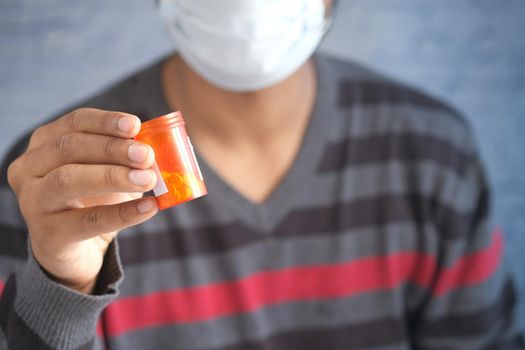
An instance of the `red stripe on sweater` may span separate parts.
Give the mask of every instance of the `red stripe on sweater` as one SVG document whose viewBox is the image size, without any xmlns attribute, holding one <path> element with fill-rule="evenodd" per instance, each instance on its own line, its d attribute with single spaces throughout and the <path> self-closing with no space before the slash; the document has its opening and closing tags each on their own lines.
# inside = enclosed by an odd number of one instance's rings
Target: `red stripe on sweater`
<svg viewBox="0 0 525 350">
<path fill-rule="evenodd" d="M 464 287 L 481 283 L 487 279 L 496 272 L 500 264 L 504 243 L 503 236 L 501 231 L 496 231 L 493 236 L 492 242 L 489 247 L 484 250 L 466 256 L 458 260 L 454 266 L 443 270 L 438 277 L 436 284 L 433 290 L 434 295 L 440 296 L 455 288 Z"/>
<path fill-rule="evenodd" d="M 345 263 L 294 267 L 279 270 L 262 272 L 237 280 L 153 293 L 143 296 L 123 298 L 112 303 L 105 311 L 108 336 L 116 336 L 137 329 L 162 325 L 205 321 L 220 317 L 242 313 L 248 313 L 266 306 L 296 301 L 338 298 L 374 291 L 391 289 L 408 282 L 424 287 L 430 287 L 437 267 L 435 258 L 425 254 L 413 252 L 400 252 L 389 256 L 369 257 Z M 502 247 L 502 235 L 497 231 L 490 246 L 483 250 L 460 258 L 453 266 L 442 269 L 438 274 L 433 294 L 439 296 L 455 289 L 481 282 L 489 278 L 498 269 Z"/>
<path fill-rule="evenodd" d="M 4 281 L 0 279 L 0 295 L 1 297 L 4 287 Z"/>
</svg>

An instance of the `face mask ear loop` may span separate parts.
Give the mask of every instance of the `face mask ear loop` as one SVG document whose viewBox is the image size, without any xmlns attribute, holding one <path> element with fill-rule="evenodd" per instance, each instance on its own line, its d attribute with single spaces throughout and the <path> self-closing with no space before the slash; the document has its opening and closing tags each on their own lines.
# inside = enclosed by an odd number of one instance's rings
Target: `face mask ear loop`
<svg viewBox="0 0 525 350">
<path fill-rule="evenodd" d="M 332 6 L 329 13 L 328 12 L 325 16 L 323 27 L 323 30 L 322 39 L 324 39 L 328 33 L 332 28 L 335 21 L 336 11 L 340 4 L 341 3 L 337 0 L 333 0 L 332 2 Z"/>
<path fill-rule="evenodd" d="M 323 26 L 322 39 L 326 38 L 325 37 L 331 29 L 333 25 L 334 22 L 333 9 L 332 9 L 331 13 L 326 16 L 324 20 Z"/>
<path fill-rule="evenodd" d="M 332 15 L 329 15 L 329 17 L 325 18 L 323 26 L 323 30 L 322 37 L 324 38 L 328 32 L 329 32 L 333 25 L 334 20 Z"/>
</svg>

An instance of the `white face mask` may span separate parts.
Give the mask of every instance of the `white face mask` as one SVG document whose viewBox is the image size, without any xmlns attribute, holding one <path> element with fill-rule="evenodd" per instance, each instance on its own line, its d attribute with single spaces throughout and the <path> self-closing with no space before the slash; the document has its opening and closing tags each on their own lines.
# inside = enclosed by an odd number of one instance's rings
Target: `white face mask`
<svg viewBox="0 0 525 350">
<path fill-rule="evenodd" d="M 209 82 L 224 89 L 234 91 L 251 91 L 266 88 L 283 80 L 296 71 L 312 54 L 320 42 L 326 29 L 324 0 L 159 0 L 159 11 L 166 23 L 181 56 L 193 69 Z"/>
</svg>

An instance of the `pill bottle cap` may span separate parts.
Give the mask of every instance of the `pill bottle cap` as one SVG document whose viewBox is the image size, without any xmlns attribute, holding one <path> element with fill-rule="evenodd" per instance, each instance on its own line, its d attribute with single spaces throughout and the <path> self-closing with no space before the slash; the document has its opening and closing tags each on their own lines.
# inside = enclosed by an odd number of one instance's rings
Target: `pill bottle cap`
<svg viewBox="0 0 525 350">
<path fill-rule="evenodd" d="M 160 132 L 186 124 L 181 114 L 178 110 L 177 112 L 173 112 L 153 119 L 142 123 L 141 125 L 141 129 L 140 133 L 143 135 L 149 134 L 149 135 Z"/>
</svg>

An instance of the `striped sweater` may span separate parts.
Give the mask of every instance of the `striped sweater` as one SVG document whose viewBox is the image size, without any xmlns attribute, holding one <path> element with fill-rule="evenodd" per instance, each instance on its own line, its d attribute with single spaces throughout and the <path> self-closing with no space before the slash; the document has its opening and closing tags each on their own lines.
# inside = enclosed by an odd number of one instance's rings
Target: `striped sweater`
<svg viewBox="0 0 525 350">
<path fill-rule="evenodd" d="M 0 306 L 0 344 L 15 349 L 275 349 L 355 349 L 384 350 L 419 349 L 525 349 L 515 318 L 515 289 L 502 263 L 503 236 L 491 228 L 489 218 L 489 195 L 486 180 L 468 125 L 455 111 L 434 99 L 356 65 L 317 54 L 315 58 L 319 81 L 317 101 L 301 148 L 286 176 L 267 200 L 256 206 L 233 189 L 200 158 L 199 162 L 210 194 L 206 197 L 159 213 L 146 223 L 121 232 L 108 251 L 97 284 L 101 295 L 84 296 L 49 280 L 36 263 L 26 242 L 27 231 L 15 197 L 6 183 L 6 166 L 23 151 L 28 137 L 21 140 L 7 156 L 2 167 L 0 211 L 0 286 L 3 290 Z M 125 111 L 146 119 L 170 112 L 160 85 L 162 59 L 78 106 Z"/>
</svg>

